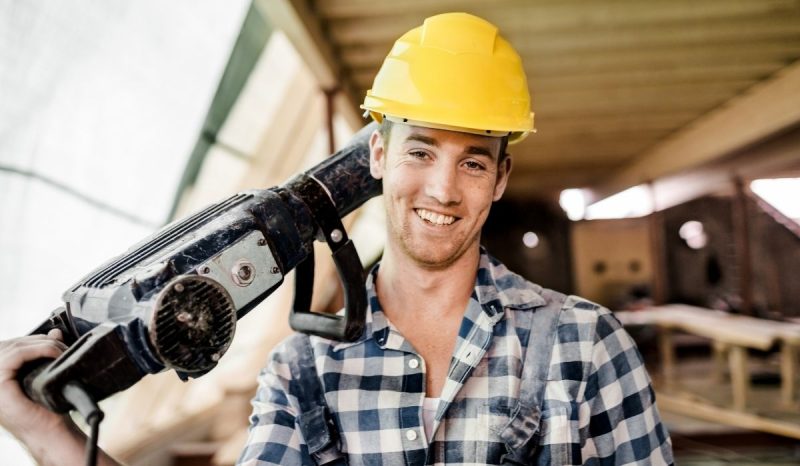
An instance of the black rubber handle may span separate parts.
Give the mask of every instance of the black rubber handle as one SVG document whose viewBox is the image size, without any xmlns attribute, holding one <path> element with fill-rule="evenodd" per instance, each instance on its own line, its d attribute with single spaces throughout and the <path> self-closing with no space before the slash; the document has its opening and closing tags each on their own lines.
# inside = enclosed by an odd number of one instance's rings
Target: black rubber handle
<svg viewBox="0 0 800 466">
<path fill-rule="evenodd" d="M 292 328 L 299 331 L 342 341 L 354 341 L 362 335 L 365 324 L 367 305 L 363 267 L 354 245 L 347 235 L 335 206 L 322 186 L 314 179 L 303 175 L 294 181 L 295 191 L 309 208 L 331 251 L 345 294 L 345 308 L 343 316 L 311 312 L 310 308 L 314 277 L 314 253 L 310 253 L 296 268 L 294 301 L 289 321 Z"/>
</svg>

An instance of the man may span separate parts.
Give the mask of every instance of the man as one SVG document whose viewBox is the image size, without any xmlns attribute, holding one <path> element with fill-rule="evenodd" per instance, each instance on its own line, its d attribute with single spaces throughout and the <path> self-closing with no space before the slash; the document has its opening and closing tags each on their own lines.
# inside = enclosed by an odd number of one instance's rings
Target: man
<svg viewBox="0 0 800 466">
<path fill-rule="evenodd" d="M 512 166 L 505 146 L 521 139 L 533 126 L 526 80 L 519 57 L 492 25 L 473 16 L 459 13 L 434 16 L 396 41 L 363 105 L 382 126 L 370 139 L 371 173 L 383 183 L 388 237 L 382 263 L 371 272 L 367 283 L 370 308 L 366 330 L 358 341 L 346 343 L 295 334 L 277 348 L 259 378 L 249 438 L 240 465 L 292 464 L 672 464 L 671 444 L 659 417 L 649 379 L 634 344 L 607 309 L 539 287 L 512 273 L 480 247 L 480 233 L 492 203 L 502 197 Z M 24 400 L 13 379 L 21 362 L 43 356 L 56 356 L 63 348 L 54 336 L 18 340 L 0 347 L 0 404 L 19 408 L 2 411 L 0 419 L 46 463 L 49 459 L 41 434 L 49 435 L 73 453 L 80 450 L 80 438 L 49 412 Z M 74 463 L 61 454 L 53 464 Z"/>
<path fill-rule="evenodd" d="M 671 444 L 657 412 L 650 381 L 634 344 L 610 312 L 586 301 L 545 290 L 512 273 L 480 247 L 480 233 L 493 201 L 501 199 L 512 166 L 505 145 L 517 141 L 533 128 L 525 76 L 518 56 L 493 25 L 473 16 L 459 13 L 434 16 L 399 39 L 384 63 L 363 105 L 382 126 L 370 139 L 372 175 L 383 182 L 387 238 L 382 263 L 372 271 L 367 283 L 370 308 L 365 334 L 353 344 L 295 335 L 273 352 L 271 361 L 260 377 L 248 443 L 239 464 L 499 464 L 504 461 L 515 464 L 672 464 Z"/>
</svg>

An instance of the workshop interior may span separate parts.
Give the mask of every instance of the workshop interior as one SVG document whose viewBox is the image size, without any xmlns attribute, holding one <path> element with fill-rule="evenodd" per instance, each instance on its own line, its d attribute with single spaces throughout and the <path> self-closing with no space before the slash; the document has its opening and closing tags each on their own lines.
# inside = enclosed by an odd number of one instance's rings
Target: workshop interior
<svg viewBox="0 0 800 466">
<path fill-rule="evenodd" d="M 514 166 L 505 196 L 493 206 L 481 239 L 492 254 L 533 283 L 588 298 L 610 309 L 635 339 L 644 357 L 679 465 L 800 463 L 800 67 L 800 0 L 565 0 L 291 0 L 43 2 L 0 1 L 0 320 L 0 340 L 61 328 L 71 346 L 66 359 L 27 368 L 21 379 L 31 397 L 62 413 L 82 404 L 72 398 L 77 382 L 103 410 L 99 446 L 131 466 L 233 466 L 244 443 L 257 375 L 272 349 L 295 329 L 344 340 L 357 338 L 364 313 L 363 273 L 380 260 L 385 234 L 380 184 L 369 175 L 367 138 L 374 129 L 359 107 L 394 39 L 433 14 L 464 11 L 494 22 L 523 58 L 537 130 L 510 149 Z M 0 428 L 0 463 L 33 465 L 22 446 Z M 89 431 L 96 416 L 78 411 L 74 420 Z"/>
</svg>

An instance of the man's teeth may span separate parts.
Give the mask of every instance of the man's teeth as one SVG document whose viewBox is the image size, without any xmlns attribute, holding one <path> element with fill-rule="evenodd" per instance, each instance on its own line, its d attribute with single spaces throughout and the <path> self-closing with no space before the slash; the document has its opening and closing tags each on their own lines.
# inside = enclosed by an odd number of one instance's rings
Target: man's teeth
<svg viewBox="0 0 800 466">
<path fill-rule="evenodd" d="M 438 225 L 447 225 L 451 224 L 455 221 L 455 217 L 439 214 L 422 209 L 416 209 L 416 212 L 420 218 L 424 219 L 431 223 Z"/>
</svg>

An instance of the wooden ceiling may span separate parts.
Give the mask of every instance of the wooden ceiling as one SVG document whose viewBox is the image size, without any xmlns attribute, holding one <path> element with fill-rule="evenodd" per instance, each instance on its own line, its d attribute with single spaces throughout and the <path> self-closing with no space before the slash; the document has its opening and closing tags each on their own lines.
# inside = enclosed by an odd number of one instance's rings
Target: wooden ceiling
<svg viewBox="0 0 800 466">
<path fill-rule="evenodd" d="M 733 149 L 728 144 L 709 155 L 691 153 L 708 138 L 740 133 L 743 126 L 753 124 L 736 117 L 746 111 L 784 112 L 774 117 L 781 122 L 762 128 L 741 144 L 751 144 L 800 122 L 800 77 L 800 0 L 602 0 L 586 1 L 562 0 L 265 0 L 259 3 L 278 27 L 283 29 L 317 74 L 323 86 L 340 88 L 349 113 L 357 114 L 357 107 L 394 40 L 430 15 L 450 11 L 467 11 L 493 22 L 520 53 L 527 70 L 538 132 L 513 149 L 515 164 L 510 195 L 531 196 L 571 187 L 593 187 L 602 195 L 725 156 Z M 742 97 L 760 93 L 758 85 L 766 83 L 783 90 L 770 101 L 759 95 L 749 107 L 740 108 Z M 708 120 L 721 119 L 732 126 L 707 130 Z M 793 107 L 773 111 L 788 101 Z M 654 171 L 652 162 L 667 169 Z"/>
</svg>

